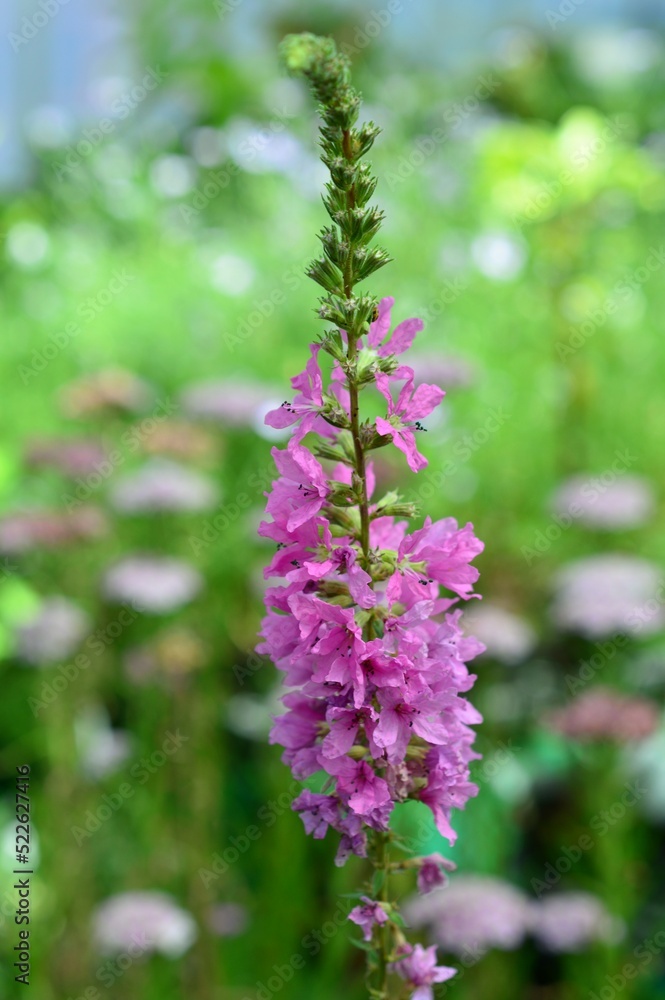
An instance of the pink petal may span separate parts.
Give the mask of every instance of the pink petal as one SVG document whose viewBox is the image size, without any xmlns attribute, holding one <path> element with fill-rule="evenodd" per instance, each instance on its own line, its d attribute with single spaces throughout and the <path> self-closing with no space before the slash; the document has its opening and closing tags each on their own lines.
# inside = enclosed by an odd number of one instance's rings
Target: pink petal
<svg viewBox="0 0 665 1000">
<path fill-rule="evenodd" d="M 390 327 L 391 317 L 391 309 L 394 304 L 394 297 L 385 297 L 380 302 L 378 308 L 378 318 L 370 326 L 367 343 L 371 348 L 377 348 L 388 332 Z"/>
<path fill-rule="evenodd" d="M 409 420 L 419 420 L 427 416 L 439 405 L 445 394 L 443 390 L 438 386 L 423 383 L 417 387 L 409 404 L 407 410 Z"/>
<path fill-rule="evenodd" d="M 396 327 L 390 339 L 384 346 L 379 349 L 379 354 L 384 357 L 390 354 L 398 354 L 402 353 L 410 348 L 417 333 L 423 329 L 423 323 L 420 319 L 412 318 L 404 321 Z"/>
</svg>

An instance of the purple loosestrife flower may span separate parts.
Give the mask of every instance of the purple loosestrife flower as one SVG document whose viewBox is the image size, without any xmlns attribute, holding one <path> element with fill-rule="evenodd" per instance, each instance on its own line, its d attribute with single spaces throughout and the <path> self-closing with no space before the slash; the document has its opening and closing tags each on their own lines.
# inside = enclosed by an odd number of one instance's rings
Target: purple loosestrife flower
<svg viewBox="0 0 665 1000">
<path fill-rule="evenodd" d="M 349 914 L 349 920 L 357 924 L 362 929 L 364 941 L 371 941 L 374 926 L 384 924 L 389 920 L 388 915 L 379 903 L 372 901 L 368 896 L 362 896 L 362 905 L 355 907 Z"/>
<path fill-rule="evenodd" d="M 423 383 L 413 390 L 413 372 L 407 368 L 408 376 L 407 380 L 400 392 L 397 402 L 393 401 L 390 389 L 390 377 L 382 372 L 376 374 L 376 386 L 388 402 L 388 412 L 386 418 L 376 417 L 376 427 L 379 434 L 389 436 L 393 442 L 406 456 L 409 467 L 415 473 L 426 467 L 428 461 L 417 451 L 414 430 L 423 430 L 420 421 L 429 415 L 439 404 L 445 394 L 439 387 Z"/>
<path fill-rule="evenodd" d="M 424 895 L 435 889 L 444 887 L 448 881 L 444 871 L 453 871 L 457 867 L 454 863 L 444 858 L 439 852 L 422 858 L 419 866 L 417 884 L 419 892 Z"/>
<path fill-rule="evenodd" d="M 271 453 L 281 477 L 273 485 L 273 491 L 268 500 L 267 511 L 278 525 L 284 523 L 287 531 L 291 532 L 317 514 L 325 502 L 330 489 L 320 464 L 309 451 L 292 440 L 286 450 L 272 449 Z"/>
<path fill-rule="evenodd" d="M 317 425 L 324 422 L 318 420 L 319 414 L 323 408 L 322 377 L 318 362 L 318 355 L 321 348 L 320 344 L 310 344 L 311 357 L 304 371 L 291 379 L 293 388 L 299 390 L 292 403 L 284 402 L 279 408 L 269 411 L 265 418 L 265 424 L 280 430 L 299 422 L 297 437 L 298 441 Z M 325 423 L 321 429 L 325 434 Z"/>
<path fill-rule="evenodd" d="M 378 305 L 378 317 L 370 326 L 367 336 L 367 345 L 381 357 L 387 357 L 400 354 L 410 348 L 417 333 L 423 330 L 423 322 L 419 319 L 413 318 L 402 321 L 393 331 L 387 342 L 385 339 L 391 324 L 391 311 L 394 304 L 394 297 L 384 297 Z"/>
<path fill-rule="evenodd" d="M 389 860 L 391 813 L 405 799 L 420 801 L 430 808 L 439 831 L 452 842 L 451 813 L 478 792 L 468 773 L 479 714 L 464 697 L 474 682 L 466 664 L 484 648 L 461 630 L 459 602 L 473 598 L 478 572 L 470 563 L 483 549 L 470 524 L 460 528 L 454 519 L 430 520 L 410 534 L 408 520 L 417 510 L 393 491 L 375 499 L 371 452 L 394 444 L 415 473 L 428 463 L 415 444 L 422 423 L 445 395 L 437 385 L 414 385 L 413 370 L 396 359 L 410 348 L 423 323 L 416 319 L 403 320 L 391 332 L 393 298 L 376 299 L 354 292 L 354 286 L 389 260 L 383 250 L 368 247 L 383 218 L 378 208 L 367 206 L 375 185 L 367 167 L 359 162 L 378 132 L 372 123 L 355 129 L 359 100 L 348 81 L 348 66 L 331 41 L 306 35 L 287 38 L 285 53 L 290 70 L 308 76 L 321 105 L 323 159 L 332 172 L 324 203 L 335 226 L 322 230 L 323 255 L 307 271 L 326 291 L 318 314 L 332 326 L 312 345 L 306 369 L 291 381 L 296 397 L 266 415 L 269 426 L 293 429 L 286 448 L 271 451 L 279 474 L 267 496 L 267 517 L 258 530 L 278 547 L 264 575 L 275 583 L 265 591 L 266 612 L 258 651 L 268 655 L 284 676 L 286 711 L 275 720 L 270 739 L 284 748 L 283 759 L 299 781 L 320 774 L 320 791 L 305 790 L 292 802 L 308 833 L 321 840 L 332 828 L 340 837 L 336 863 L 342 865 L 351 854 L 371 857 L 376 877 L 349 919 L 359 924 L 369 945 L 372 997 L 388 997 L 387 977 L 390 970 L 408 983 L 416 1000 L 431 1000 L 433 983 L 447 980 L 455 971 L 437 966 L 435 950 L 407 945 L 388 886 L 391 871 L 416 872 L 422 892 L 443 884 L 444 858 Z M 384 416 L 362 416 L 363 393 L 382 405 Z M 404 383 L 395 402 L 391 383 Z"/>
<path fill-rule="evenodd" d="M 436 950 L 434 946 L 426 948 L 417 943 L 406 956 L 393 964 L 393 970 L 413 988 L 410 1000 L 433 1000 L 434 995 L 431 984 L 446 981 L 454 976 L 457 970 L 443 966 L 437 966 Z"/>
</svg>

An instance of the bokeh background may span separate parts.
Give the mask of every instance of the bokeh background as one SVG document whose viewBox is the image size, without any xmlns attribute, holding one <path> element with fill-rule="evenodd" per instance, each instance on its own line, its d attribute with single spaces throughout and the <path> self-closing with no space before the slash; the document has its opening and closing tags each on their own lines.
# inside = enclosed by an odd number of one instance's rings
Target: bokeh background
<svg viewBox="0 0 665 1000">
<path fill-rule="evenodd" d="M 357 858 L 338 871 L 332 841 L 312 842 L 289 806 L 298 789 L 266 738 L 279 693 L 276 671 L 254 653 L 268 550 L 256 537 L 275 441 L 262 415 L 285 397 L 317 331 L 316 287 L 302 276 L 323 220 L 315 115 L 303 86 L 280 75 L 275 48 L 287 30 L 330 32 L 352 56 L 367 115 L 385 128 L 372 156 L 387 221 L 382 240 L 396 261 L 373 280 L 372 291 L 395 297 L 395 318 L 424 317 L 413 360 L 420 376 L 443 384 L 448 396 L 421 443 L 431 465 L 418 478 L 382 454 L 378 474 L 431 514 L 473 521 L 487 548 L 479 561 L 484 602 L 468 613 L 469 626 L 489 647 L 477 663 L 475 702 L 484 714 L 475 773 L 481 792 L 454 821 L 460 840 L 450 851 L 419 807 L 401 810 L 396 825 L 417 851 L 443 850 L 459 864 L 448 889 L 410 907 L 411 920 L 462 972 L 439 993 L 467 999 L 664 997 L 665 676 L 664 379 L 665 41 L 662 4 L 590 0 L 365 3 L 231 0 L 120 4 L 16 0 L 0 14 L 0 129 L 3 433 L 0 454 L 0 671 L 2 879 L 0 997 L 48 1000 L 249 1000 L 363 998 L 363 954 L 350 946 L 345 914 L 364 870 Z M 15 768 L 31 766 L 31 987 L 14 983 Z"/>
</svg>

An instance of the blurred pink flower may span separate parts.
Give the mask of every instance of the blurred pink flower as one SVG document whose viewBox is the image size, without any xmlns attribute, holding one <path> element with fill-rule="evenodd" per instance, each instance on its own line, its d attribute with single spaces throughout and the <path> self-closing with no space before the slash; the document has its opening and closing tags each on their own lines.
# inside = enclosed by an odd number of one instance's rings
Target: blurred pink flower
<svg viewBox="0 0 665 1000">
<path fill-rule="evenodd" d="M 617 632 L 638 631 L 649 633 L 661 629 L 665 620 L 663 604 L 652 613 L 648 610 L 649 603 L 654 601 L 663 579 L 663 573 L 659 566 L 646 560 L 623 554 L 608 553 L 584 558 L 564 566 L 555 577 L 555 599 L 552 611 L 554 620 L 560 627 L 593 638 L 601 638 Z"/>
<path fill-rule="evenodd" d="M 209 380 L 193 384 L 184 390 L 181 396 L 182 405 L 186 413 L 193 417 L 206 418 L 231 426 L 254 426 L 262 406 L 273 397 L 274 391 L 269 387 L 256 382 L 243 381 L 239 378 L 231 378 L 227 380 Z"/>
<path fill-rule="evenodd" d="M 607 485 L 603 484 L 602 479 L 591 476 L 575 476 L 563 483 L 552 498 L 552 510 L 558 514 L 568 514 L 587 526 L 609 531 L 637 527 L 645 523 L 652 514 L 655 507 L 655 498 L 652 486 L 645 478 L 634 475 L 623 475 Z"/>
<path fill-rule="evenodd" d="M 445 888 L 435 890 L 426 896 L 413 898 L 405 906 L 404 913 L 407 920 L 416 927 L 429 926 L 433 939 L 446 950 L 461 957 L 469 953 L 476 955 L 492 948 L 511 950 L 519 947 L 528 932 L 530 912 L 527 896 L 508 883 L 498 878 L 471 874 L 453 876 Z"/>
<path fill-rule="evenodd" d="M 658 728 L 660 712 L 656 703 L 646 698 L 630 696 L 603 686 L 596 686 L 570 702 L 564 707 L 549 713 L 545 720 L 551 728 L 569 737 L 582 741 L 592 741 L 609 740 L 620 743 L 644 739 Z"/>
<path fill-rule="evenodd" d="M 70 477 L 82 476 L 96 471 L 106 457 L 106 452 L 101 442 L 90 438 L 44 438 L 30 443 L 25 450 L 25 460 L 27 465 L 34 468 L 51 467 Z"/>
<path fill-rule="evenodd" d="M 41 547 L 53 548 L 99 537 L 107 533 L 108 527 L 107 519 L 100 509 L 92 506 L 83 506 L 68 513 L 56 512 L 45 510 L 35 510 L 14 514 L 9 514 L 0 520 L 0 553 L 9 554 L 17 554 Z"/>
<path fill-rule="evenodd" d="M 362 896 L 361 901 L 362 905 L 358 905 L 351 910 L 349 914 L 348 919 L 360 927 L 363 933 L 363 937 L 365 941 L 371 941 L 374 926 L 385 924 L 388 920 L 388 915 L 380 903 L 372 900 L 366 896 Z"/>
<path fill-rule="evenodd" d="M 550 895 L 532 905 L 532 932 L 537 941 L 549 951 L 562 953 L 579 952 L 595 942 L 615 943 L 622 938 L 624 931 L 622 922 L 610 914 L 599 899 L 585 892 L 562 892 Z"/>
</svg>

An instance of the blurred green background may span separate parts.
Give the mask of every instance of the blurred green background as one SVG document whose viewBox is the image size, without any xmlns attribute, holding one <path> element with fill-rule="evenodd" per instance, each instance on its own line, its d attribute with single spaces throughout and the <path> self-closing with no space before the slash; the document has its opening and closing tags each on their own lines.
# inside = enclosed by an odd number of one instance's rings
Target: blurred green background
<svg viewBox="0 0 665 1000">
<path fill-rule="evenodd" d="M 542 7 L 517 24 L 500 4 L 470 4 L 467 17 L 432 3 L 385 8 L 348 4 L 145 3 L 124 13 L 86 110 L 46 94 L 27 111 L 0 205 L 3 421 L 0 461 L 0 569 L 2 912 L 1 998 L 175 1000 L 363 997 L 363 954 L 351 947 L 339 900 L 365 877 L 361 860 L 334 868 L 335 843 L 311 841 L 288 806 L 298 790 L 266 736 L 279 693 L 276 671 L 253 653 L 269 549 L 256 536 L 275 440 L 262 425 L 262 414 L 285 398 L 317 332 L 316 287 L 302 276 L 323 221 L 314 111 L 304 88 L 282 76 L 274 53 L 286 30 L 329 32 L 350 52 L 367 113 L 385 129 L 372 157 L 387 218 L 382 241 L 396 261 L 372 281 L 373 292 L 395 296 L 394 319 L 422 315 L 426 324 L 413 352 L 418 371 L 448 391 L 422 445 L 431 466 L 415 479 L 398 459 L 380 457 L 378 474 L 431 514 L 473 521 L 483 541 L 480 590 L 497 616 L 486 620 L 474 700 L 487 719 L 478 736 L 480 794 L 454 822 L 460 838 L 451 853 L 462 875 L 496 876 L 535 900 L 549 864 L 560 874 L 552 890 L 592 893 L 622 929 L 608 941 L 591 940 L 574 951 L 544 947 L 531 934 L 518 948 L 491 949 L 440 992 L 468 998 L 665 997 L 662 945 L 643 964 L 634 951 L 664 926 L 665 733 L 657 727 L 644 741 L 573 742 L 545 722 L 548 711 L 580 693 L 573 679 L 596 654 L 579 688 L 601 684 L 663 704 L 665 647 L 656 583 L 635 590 L 624 562 L 600 605 L 657 603 L 646 628 L 615 625 L 564 630 L 552 609 L 553 587 L 561 567 L 587 556 L 618 553 L 646 560 L 657 583 L 665 560 L 663 469 L 665 123 L 664 38 L 647 5 L 627 23 L 601 4 Z M 6 47 L 11 101 L 21 104 L 27 65 L 49 81 L 49 45 L 71 55 L 70 81 L 96 54 L 71 10 L 57 5 L 42 26 L 42 6 L 13 8 Z M 127 891 L 163 891 L 184 913 L 162 950 L 110 966 L 95 937 L 101 902 Z M 15 768 L 31 766 L 31 986 L 14 982 Z M 611 487 L 638 476 L 646 512 L 618 524 L 553 516 L 552 496 L 575 475 Z M 647 791 L 566 872 L 558 862 L 639 773 Z M 396 822 L 419 850 L 448 850 L 423 813 L 405 809 Z M 145 588 L 162 603 L 134 612 L 131 597 Z M 129 557 L 181 560 L 148 571 Z M 627 961 L 639 967 L 635 979 L 619 973 Z"/>
</svg>

